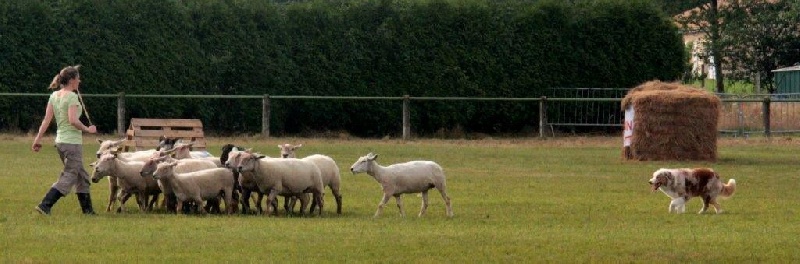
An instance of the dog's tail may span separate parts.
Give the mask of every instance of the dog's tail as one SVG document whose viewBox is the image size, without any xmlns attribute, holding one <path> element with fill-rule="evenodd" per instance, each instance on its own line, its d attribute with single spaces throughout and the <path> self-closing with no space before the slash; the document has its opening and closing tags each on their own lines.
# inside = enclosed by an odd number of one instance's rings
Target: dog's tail
<svg viewBox="0 0 800 264">
<path fill-rule="evenodd" d="M 728 183 L 723 185 L 720 195 L 723 197 L 727 198 L 733 196 L 736 190 L 736 183 L 735 179 L 729 179 Z"/>
</svg>

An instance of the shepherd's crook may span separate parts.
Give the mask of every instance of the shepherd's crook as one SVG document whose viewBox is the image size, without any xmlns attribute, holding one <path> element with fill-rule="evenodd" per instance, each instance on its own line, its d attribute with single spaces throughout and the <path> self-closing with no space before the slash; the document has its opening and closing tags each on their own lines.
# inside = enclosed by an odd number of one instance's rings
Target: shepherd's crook
<svg viewBox="0 0 800 264">
<path fill-rule="evenodd" d="M 78 94 L 80 103 L 81 103 L 84 114 L 85 114 L 90 125 L 91 127 L 93 124 L 93 123 L 90 117 L 85 104 L 82 98 L 82 96 L 79 90 L 76 90 L 77 94 Z"/>
</svg>

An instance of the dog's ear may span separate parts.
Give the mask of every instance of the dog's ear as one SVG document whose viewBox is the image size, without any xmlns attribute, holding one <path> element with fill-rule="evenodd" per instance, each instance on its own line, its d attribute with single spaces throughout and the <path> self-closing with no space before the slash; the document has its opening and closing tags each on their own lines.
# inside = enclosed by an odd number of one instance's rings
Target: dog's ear
<svg viewBox="0 0 800 264">
<path fill-rule="evenodd" d="M 664 170 L 666 171 L 661 171 L 661 172 L 658 176 L 667 180 L 673 180 L 672 172 Z"/>
</svg>

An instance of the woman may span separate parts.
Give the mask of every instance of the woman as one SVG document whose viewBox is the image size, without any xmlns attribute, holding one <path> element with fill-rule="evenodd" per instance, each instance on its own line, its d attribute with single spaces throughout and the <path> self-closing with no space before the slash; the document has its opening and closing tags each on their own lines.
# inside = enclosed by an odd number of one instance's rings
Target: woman
<svg viewBox="0 0 800 264">
<path fill-rule="evenodd" d="M 52 93 L 47 104 L 44 118 L 39 128 L 38 133 L 33 141 L 32 150 L 37 153 L 41 148 L 41 138 L 48 128 L 54 117 L 57 125 L 57 131 L 55 141 L 57 151 L 64 167 L 58 179 L 51 187 L 39 205 L 34 209 L 43 215 L 49 215 L 54 204 L 62 197 L 68 194 L 74 186 L 83 214 L 94 214 L 90 194 L 89 176 L 82 165 L 82 132 L 96 133 L 95 125 L 85 126 L 79 119 L 84 108 L 77 93 L 80 83 L 80 75 L 78 70 L 80 65 L 68 66 L 61 70 L 54 78 L 48 89 L 59 89 Z"/>
</svg>

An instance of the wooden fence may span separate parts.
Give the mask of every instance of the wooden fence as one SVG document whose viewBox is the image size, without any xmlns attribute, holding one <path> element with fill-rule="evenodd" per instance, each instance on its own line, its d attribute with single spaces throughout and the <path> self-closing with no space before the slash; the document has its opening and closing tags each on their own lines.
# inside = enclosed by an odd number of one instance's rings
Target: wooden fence
<svg viewBox="0 0 800 264">
<path fill-rule="evenodd" d="M 117 98 L 117 130 L 121 137 L 125 135 L 127 119 L 125 120 L 126 107 L 125 102 L 126 98 L 168 98 L 209 99 L 259 99 L 263 102 L 261 112 L 262 117 L 261 136 L 270 137 L 270 106 L 272 100 L 294 99 L 309 100 L 387 100 L 402 101 L 402 121 L 402 139 L 406 140 L 411 137 L 412 125 L 410 121 L 410 101 L 491 101 L 514 102 L 534 102 L 539 104 L 539 137 L 547 137 L 554 127 L 587 125 L 594 126 L 605 126 L 622 127 L 622 118 L 620 114 L 619 105 L 621 98 L 549 98 L 545 97 L 533 98 L 488 98 L 466 97 L 413 97 L 408 95 L 395 97 L 365 97 L 343 96 L 297 96 L 275 95 L 136 95 L 121 93 L 117 94 L 83 94 L 84 97 L 94 97 Z M 791 127 L 782 127 L 778 130 L 773 130 L 771 120 L 776 118 L 781 120 L 788 119 L 782 115 L 790 114 L 795 111 L 772 111 L 778 106 L 785 105 L 800 106 L 800 98 L 790 98 L 768 95 L 761 97 L 737 98 L 722 98 L 723 108 L 722 118 L 733 118 L 737 120 L 733 128 L 727 127 L 720 127 L 720 133 L 732 133 L 736 135 L 762 134 L 767 137 L 774 133 L 795 133 L 800 131 Z M 568 103 L 582 105 L 599 102 L 604 102 L 613 109 L 609 112 L 612 116 L 603 120 L 571 122 L 564 122 L 560 119 L 548 123 L 547 109 L 562 106 Z M 744 116 L 743 106 L 748 106 L 752 109 L 754 105 L 760 105 L 760 109 L 756 107 L 761 117 Z M 29 96 L 49 96 L 49 94 L 17 93 L 0 93 L 0 97 Z M 792 120 L 791 122 L 798 123 L 800 120 Z"/>
</svg>

